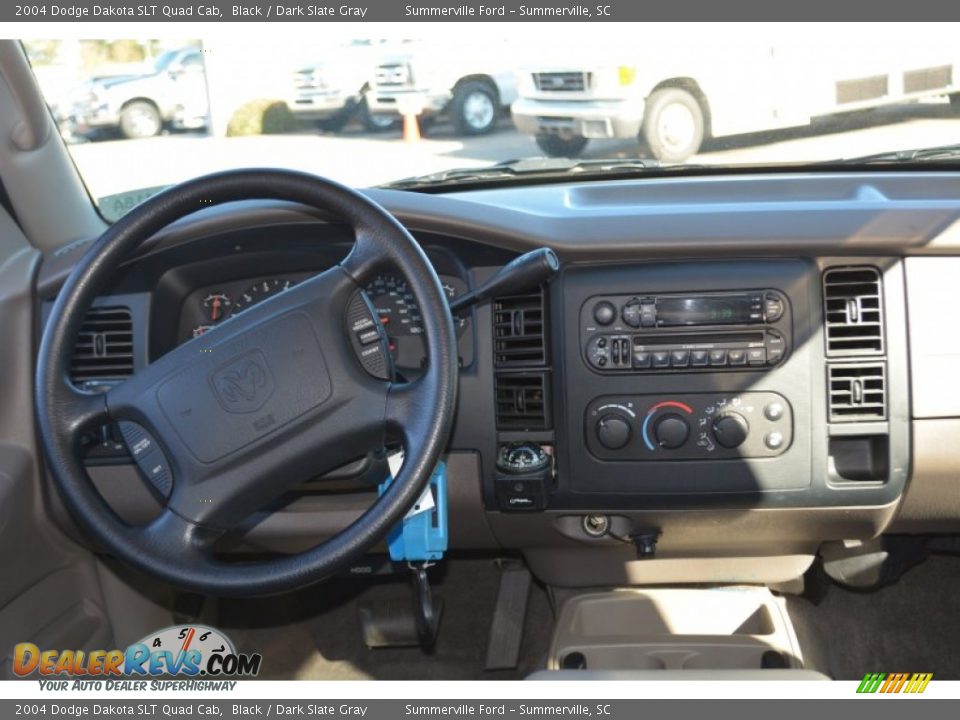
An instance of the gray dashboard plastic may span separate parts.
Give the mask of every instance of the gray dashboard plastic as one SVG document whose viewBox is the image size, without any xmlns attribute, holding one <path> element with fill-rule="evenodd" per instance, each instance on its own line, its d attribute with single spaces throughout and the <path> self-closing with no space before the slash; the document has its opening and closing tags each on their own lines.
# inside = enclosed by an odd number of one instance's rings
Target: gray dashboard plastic
<svg viewBox="0 0 960 720">
<path fill-rule="evenodd" d="M 900 256 L 960 254 L 960 174 L 952 172 L 907 173 L 885 170 L 874 173 L 797 173 L 665 178 L 604 184 L 575 183 L 433 195 L 374 189 L 367 192 L 415 231 L 445 237 L 453 246 L 483 246 L 494 258 L 548 244 L 568 263 L 691 259 L 780 258 L 805 260 L 821 271 L 826 257 L 832 262 L 881 264 L 887 277 L 888 326 L 901 349 L 907 345 L 906 305 Z M 327 222 L 332 219 L 292 204 L 250 202 L 201 211 L 155 236 L 146 252 L 226 232 Z M 883 527 L 899 491 L 895 483 L 884 489 L 862 487 L 860 507 L 876 509 L 853 533 L 876 532 Z M 41 297 L 51 297 L 85 245 L 80 243 L 46 258 L 37 282 Z M 481 365 L 462 384 L 463 392 L 477 396 L 473 423 L 492 422 L 492 399 L 488 397 L 491 370 Z M 479 450 L 481 477 L 486 478 L 495 449 L 491 439 L 462 445 Z M 518 525 L 511 517 L 493 529 L 500 541 L 513 546 L 523 539 L 506 528 Z M 910 413 L 908 392 L 894 395 L 896 418 L 906 424 Z M 897 457 L 908 458 L 909 430 L 897 435 Z M 906 383 L 907 359 L 905 354 L 891 368 Z M 474 318 L 476 327 L 489 327 L 490 314 L 481 307 Z M 811 539 L 817 534 L 815 521 L 806 530 L 792 529 L 793 535 Z M 493 271 L 491 264 L 476 268 L 474 282 Z M 459 427 L 457 437 L 479 438 L 466 427 Z M 910 465 L 896 462 L 899 477 L 905 477 Z M 700 516 L 703 523 L 715 522 L 710 513 Z M 812 376 L 814 394 L 823 380 Z M 485 338 L 478 338 L 478 348 L 484 347 Z M 644 511 L 650 520 L 657 510 Z"/>
</svg>

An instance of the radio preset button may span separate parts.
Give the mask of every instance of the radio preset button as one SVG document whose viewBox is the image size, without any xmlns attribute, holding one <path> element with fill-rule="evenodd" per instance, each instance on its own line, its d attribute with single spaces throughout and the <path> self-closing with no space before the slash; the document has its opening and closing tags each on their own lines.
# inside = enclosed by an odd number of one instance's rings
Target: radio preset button
<svg viewBox="0 0 960 720">
<path fill-rule="evenodd" d="M 691 366 L 705 366 L 708 364 L 709 356 L 708 352 L 703 350 L 698 350 L 690 352 Z"/>
<path fill-rule="evenodd" d="M 652 361 L 652 353 L 645 351 L 635 351 L 633 354 L 633 368 L 640 369 L 649 368 Z"/>
<path fill-rule="evenodd" d="M 651 354 L 653 359 L 652 363 L 655 368 L 669 367 L 670 363 L 670 353 L 665 351 L 656 351 Z"/>
<path fill-rule="evenodd" d="M 675 350 L 671 352 L 671 366 L 676 367 L 686 367 L 689 362 L 689 352 L 686 350 Z"/>
<path fill-rule="evenodd" d="M 739 349 L 732 349 L 728 351 L 728 360 L 730 365 L 742 365 L 746 364 L 746 354 L 745 350 Z"/>
<path fill-rule="evenodd" d="M 721 350 L 711 350 L 709 354 L 709 359 L 710 365 L 717 366 L 726 365 L 727 358 L 727 354 L 726 350 L 719 349 Z"/>
<path fill-rule="evenodd" d="M 616 318 L 616 309 L 614 305 L 607 301 L 601 301 L 594 306 L 593 312 L 593 316 L 595 320 L 599 325 L 604 326 L 611 324 Z"/>
<path fill-rule="evenodd" d="M 764 348 L 751 348 L 747 350 L 747 361 L 749 365 L 758 365 L 763 366 L 766 362 L 766 353 Z"/>
</svg>

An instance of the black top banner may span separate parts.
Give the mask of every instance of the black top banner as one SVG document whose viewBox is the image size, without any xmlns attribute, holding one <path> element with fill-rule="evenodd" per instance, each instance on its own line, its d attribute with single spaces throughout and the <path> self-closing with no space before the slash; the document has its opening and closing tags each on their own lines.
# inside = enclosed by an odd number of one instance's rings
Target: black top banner
<svg viewBox="0 0 960 720">
<path fill-rule="evenodd" d="M 123 0 L 65 0 L 57 2 L 26 1 L 0 4 L 0 22 L 314 22 L 536 22 L 723 21 L 943 21 L 960 19 L 960 3 L 946 3 L 941 0 L 912 0 L 908 3 L 889 0 L 811 0 L 801 3 L 786 0 L 677 0 L 667 3 L 644 0 L 586 0 L 579 2 L 548 0 L 489 2 L 457 2 L 453 0 L 369 0 L 345 3 L 303 2 L 274 2 L 246 0 L 194 2 L 178 0 L 162 3 L 136 3 Z M 851 28 L 851 32 L 858 34 L 870 30 Z"/>
</svg>

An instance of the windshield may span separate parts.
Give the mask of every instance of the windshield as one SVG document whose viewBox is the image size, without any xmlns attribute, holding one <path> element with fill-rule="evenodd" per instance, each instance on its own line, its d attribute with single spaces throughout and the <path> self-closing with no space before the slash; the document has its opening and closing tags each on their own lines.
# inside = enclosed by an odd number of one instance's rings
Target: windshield
<svg viewBox="0 0 960 720">
<path fill-rule="evenodd" d="M 905 35 L 897 27 L 863 26 L 855 36 L 848 29 L 823 26 L 802 34 L 793 26 L 760 30 L 732 26 L 719 37 L 706 25 L 697 30 L 651 26 L 638 43 L 635 28 L 583 25 L 558 33 L 551 26 L 527 26 L 518 32 L 452 34 L 438 30 L 412 38 L 408 27 L 394 35 L 322 31 L 295 37 L 146 38 L 86 40 L 28 39 L 23 42 L 62 135 L 87 186 L 105 217 L 115 219 L 160 188 L 204 173 L 237 167 L 280 166 L 321 174 L 353 186 L 441 187 L 478 181 L 505 182 L 566 173 L 592 178 L 603 173 L 698 166 L 796 166 L 960 143 L 960 53 L 950 27 L 925 26 Z M 886 161 L 954 159 L 953 149 L 925 155 L 907 152 Z M 482 169 L 521 160 L 524 170 Z"/>
</svg>

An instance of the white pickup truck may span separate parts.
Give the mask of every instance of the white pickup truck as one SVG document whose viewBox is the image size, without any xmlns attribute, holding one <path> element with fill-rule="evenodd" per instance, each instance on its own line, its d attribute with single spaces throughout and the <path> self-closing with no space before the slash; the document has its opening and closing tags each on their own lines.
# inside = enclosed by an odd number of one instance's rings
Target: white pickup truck
<svg viewBox="0 0 960 720">
<path fill-rule="evenodd" d="M 480 46 L 422 41 L 411 43 L 398 52 L 381 56 L 365 98 L 367 107 L 372 116 L 395 118 L 412 110 L 427 122 L 438 115 L 447 115 L 458 135 L 479 135 L 491 131 L 499 118 L 516 98 L 516 64 L 510 53 L 498 53 L 487 44 Z"/>
<path fill-rule="evenodd" d="M 896 48 L 896 52 L 881 53 L 877 46 L 820 47 L 814 42 L 803 44 L 741 42 L 728 44 L 722 49 L 679 43 L 611 48 L 602 60 L 594 53 L 580 62 L 574 49 L 563 59 L 538 63 L 519 72 L 518 98 L 512 105 L 513 122 L 520 131 L 534 136 L 539 147 L 549 156 L 574 157 L 594 138 L 639 138 L 645 153 L 665 162 L 682 162 L 697 153 L 706 139 L 808 124 L 815 117 L 947 95 L 955 107 L 960 106 L 960 53 L 918 44 Z"/>
</svg>

